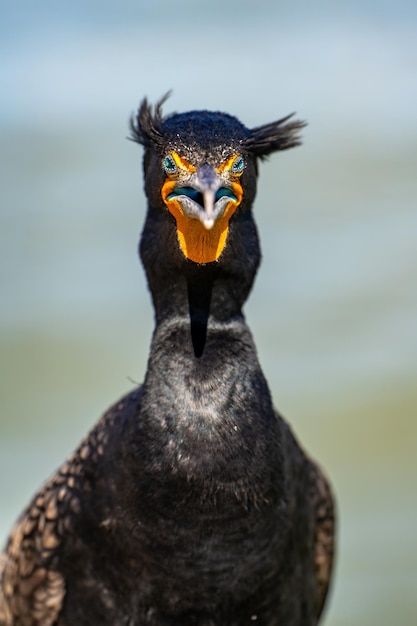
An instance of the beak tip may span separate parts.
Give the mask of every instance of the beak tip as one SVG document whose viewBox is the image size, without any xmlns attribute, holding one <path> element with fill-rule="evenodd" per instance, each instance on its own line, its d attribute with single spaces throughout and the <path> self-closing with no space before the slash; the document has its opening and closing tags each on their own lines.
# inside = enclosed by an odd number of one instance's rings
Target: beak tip
<svg viewBox="0 0 417 626">
<path fill-rule="evenodd" d="M 207 230 L 211 230 L 214 224 L 214 221 L 216 221 L 212 218 L 207 218 L 203 220 L 203 224 L 204 226 Z"/>
</svg>

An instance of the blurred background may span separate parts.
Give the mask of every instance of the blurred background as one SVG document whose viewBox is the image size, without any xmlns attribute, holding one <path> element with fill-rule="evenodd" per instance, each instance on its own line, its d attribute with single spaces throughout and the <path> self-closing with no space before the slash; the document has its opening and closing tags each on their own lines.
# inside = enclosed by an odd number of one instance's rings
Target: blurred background
<svg viewBox="0 0 417 626">
<path fill-rule="evenodd" d="M 12 524 L 35 490 L 75 447 L 104 409 L 143 378 L 153 324 L 152 311 L 136 248 L 145 210 L 141 169 L 142 148 L 126 140 L 128 118 L 145 94 L 154 102 L 171 87 L 174 91 L 164 111 L 204 108 L 229 111 L 250 127 L 266 123 L 294 111 L 309 122 L 301 148 L 275 155 L 262 167 L 255 212 L 263 249 L 263 263 L 246 312 L 277 407 L 287 417 L 304 446 L 325 466 L 336 492 L 340 517 L 338 556 L 333 591 L 324 623 L 334 626 L 403 626 L 417 623 L 417 460 L 417 383 L 417 5 L 414 0 L 352 0 L 344 5 L 328 1 L 282 3 L 269 0 L 197 3 L 190 0 L 104 3 L 94 0 L 6 2 L 0 1 L 0 351 L 0 542 L 4 542 Z"/>
</svg>

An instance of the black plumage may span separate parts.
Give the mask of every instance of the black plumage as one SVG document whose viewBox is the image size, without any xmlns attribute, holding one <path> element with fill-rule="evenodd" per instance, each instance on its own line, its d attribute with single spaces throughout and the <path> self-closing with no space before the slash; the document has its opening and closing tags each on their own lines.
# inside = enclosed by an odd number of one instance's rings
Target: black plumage
<svg viewBox="0 0 417 626">
<path fill-rule="evenodd" d="M 162 100 L 153 110 L 145 99 L 131 123 L 132 139 L 145 146 L 144 171 L 148 210 L 139 248 L 155 310 L 155 326 L 144 384 L 120 400 L 106 413 L 76 451 L 41 490 L 18 521 L 0 560 L 0 626 L 242 626 L 255 622 L 263 626 L 309 626 L 317 623 L 323 608 L 331 573 L 334 522 L 332 498 L 327 482 L 318 466 L 301 450 L 285 421 L 275 412 L 242 307 L 250 291 L 261 258 L 252 205 L 255 196 L 258 160 L 277 150 L 299 145 L 298 131 L 304 124 L 287 118 L 250 130 L 230 115 L 202 110 L 162 117 Z"/>
</svg>

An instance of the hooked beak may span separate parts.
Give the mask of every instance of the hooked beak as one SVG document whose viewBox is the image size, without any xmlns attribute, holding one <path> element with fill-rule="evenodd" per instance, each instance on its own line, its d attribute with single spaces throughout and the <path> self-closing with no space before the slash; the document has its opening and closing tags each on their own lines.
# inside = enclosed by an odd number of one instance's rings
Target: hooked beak
<svg viewBox="0 0 417 626">
<path fill-rule="evenodd" d="M 215 199 L 216 193 L 221 187 L 222 182 L 219 175 L 211 165 L 205 163 L 199 168 L 195 174 L 195 180 L 194 185 L 198 191 L 202 192 L 204 210 L 199 217 L 205 228 L 209 231 L 213 226 L 217 216 L 215 210 Z"/>
<path fill-rule="evenodd" d="M 217 171 L 209 163 L 204 163 L 192 175 L 188 181 L 188 185 L 183 187 L 177 187 L 168 195 L 168 201 L 175 198 L 181 205 L 185 214 L 189 217 L 199 220 L 207 230 L 211 230 L 218 218 L 223 215 L 226 207 L 231 200 L 237 202 L 236 196 L 230 188 L 224 186 L 224 183 Z"/>
</svg>

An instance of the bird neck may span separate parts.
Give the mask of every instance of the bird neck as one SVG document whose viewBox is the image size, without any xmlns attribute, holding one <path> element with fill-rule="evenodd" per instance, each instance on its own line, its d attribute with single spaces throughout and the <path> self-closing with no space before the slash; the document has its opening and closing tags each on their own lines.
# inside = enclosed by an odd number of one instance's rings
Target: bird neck
<svg viewBox="0 0 417 626">
<path fill-rule="evenodd" d="M 251 290 L 260 261 L 260 251 L 256 227 L 249 209 L 229 226 L 228 243 L 219 261 L 206 264 L 197 264 L 185 258 L 179 247 L 175 228 L 164 212 L 149 209 L 140 244 L 140 254 L 145 270 L 154 305 L 156 325 L 171 320 L 188 318 L 192 336 L 202 336 L 211 323 L 226 322 L 242 316 L 242 308 Z"/>
<path fill-rule="evenodd" d="M 178 317 L 164 320 L 155 327 L 147 370 L 142 390 L 140 434 L 137 438 L 154 454 L 157 446 L 161 451 L 158 463 L 182 475 L 192 476 L 199 482 L 214 478 L 241 481 L 247 487 L 252 480 L 251 474 L 255 467 L 262 468 L 263 482 L 269 474 L 263 464 L 271 459 L 280 465 L 280 458 L 277 449 L 281 438 L 267 383 L 260 367 L 251 334 L 241 315 L 226 321 L 211 320 L 207 327 L 207 336 L 203 353 L 197 358 L 187 319 Z"/>
<path fill-rule="evenodd" d="M 256 229 L 249 212 L 230 224 L 228 244 L 218 262 L 201 265 L 186 260 L 180 251 L 173 226 L 162 213 L 150 210 L 142 236 L 140 250 L 154 304 L 156 323 L 141 398 L 140 420 L 134 424 L 135 459 L 152 461 L 152 468 L 160 467 L 161 483 L 155 486 L 155 472 L 148 478 L 152 489 L 168 499 L 179 493 L 189 494 L 190 480 L 195 486 L 196 502 L 201 500 L 201 492 L 225 480 L 234 494 L 242 487 L 242 493 L 253 492 L 267 500 L 269 491 L 277 486 L 270 483 L 271 463 L 281 472 L 281 458 L 279 451 L 281 436 L 279 424 L 274 411 L 268 386 L 258 361 L 255 345 L 242 313 L 242 307 L 250 291 L 259 263 L 260 255 Z M 182 477 L 188 487 L 182 491 L 176 483 Z M 169 476 L 175 484 L 171 487 Z"/>
</svg>

